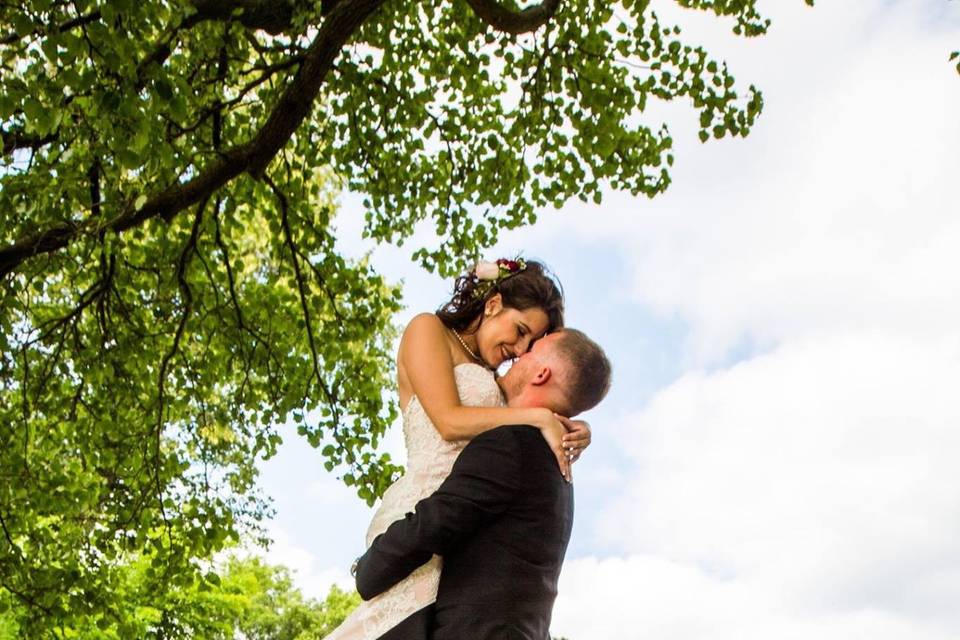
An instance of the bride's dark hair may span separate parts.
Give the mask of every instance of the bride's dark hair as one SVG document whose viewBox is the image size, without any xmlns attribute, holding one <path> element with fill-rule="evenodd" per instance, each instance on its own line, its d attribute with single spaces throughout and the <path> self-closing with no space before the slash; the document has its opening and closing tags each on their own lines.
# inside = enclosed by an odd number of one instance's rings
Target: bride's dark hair
<svg viewBox="0 0 960 640">
<path fill-rule="evenodd" d="M 489 282 L 479 280 L 473 270 L 456 278 L 452 298 L 438 309 L 436 314 L 446 326 L 458 332 L 465 332 L 483 312 L 487 300 L 499 293 L 502 297 L 503 306 L 523 311 L 532 308 L 541 308 L 548 317 L 548 333 L 563 327 L 564 300 L 560 283 L 541 262 L 526 260 L 524 269 L 498 280 L 483 293 L 484 287 L 489 286 Z"/>
</svg>

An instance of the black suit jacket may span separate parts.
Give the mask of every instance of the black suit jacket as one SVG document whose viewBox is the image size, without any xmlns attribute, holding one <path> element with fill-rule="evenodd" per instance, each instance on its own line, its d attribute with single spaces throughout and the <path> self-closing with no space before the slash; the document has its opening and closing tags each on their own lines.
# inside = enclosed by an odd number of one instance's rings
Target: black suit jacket
<svg viewBox="0 0 960 640">
<path fill-rule="evenodd" d="M 499 639 L 549 640 L 549 625 L 559 574 L 571 531 L 573 512 L 573 490 L 560 474 L 555 457 L 537 429 L 529 426 L 507 426 L 488 431 L 475 438 L 459 455 L 448 478 L 434 494 L 416 504 L 416 510 L 378 536 L 358 562 L 356 580 L 359 593 L 365 599 L 372 598 L 401 580 L 436 553 L 445 558 L 436 606 L 432 611 L 423 611 L 405 621 L 412 628 L 420 628 L 426 616 L 432 616 L 433 640 Z M 402 624 L 394 637 L 406 637 Z"/>
</svg>

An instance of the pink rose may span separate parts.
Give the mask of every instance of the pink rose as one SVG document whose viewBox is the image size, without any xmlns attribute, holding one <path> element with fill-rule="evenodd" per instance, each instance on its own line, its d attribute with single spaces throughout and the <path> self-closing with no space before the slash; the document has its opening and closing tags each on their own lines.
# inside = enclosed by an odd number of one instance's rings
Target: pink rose
<svg viewBox="0 0 960 640">
<path fill-rule="evenodd" d="M 478 263 L 475 268 L 474 272 L 478 279 L 487 281 L 496 280 L 499 276 L 499 267 L 497 264 L 483 261 Z"/>
</svg>

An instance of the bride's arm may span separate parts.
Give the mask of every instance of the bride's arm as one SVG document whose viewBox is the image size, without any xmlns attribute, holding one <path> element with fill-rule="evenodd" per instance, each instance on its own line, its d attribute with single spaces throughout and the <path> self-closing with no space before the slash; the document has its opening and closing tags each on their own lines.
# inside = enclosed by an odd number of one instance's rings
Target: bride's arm
<svg viewBox="0 0 960 640">
<path fill-rule="evenodd" d="M 550 410 L 545 408 L 467 407 L 460 404 L 454 373 L 454 364 L 450 351 L 446 328 L 438 318 L 431 314 L 421 314 L 413 319 L 402 336 L 398 358 L 411 388 L 440 435 L 446 440 L 468 440 L 486 431 L 503 425 L 524 424 L 537 427 L 554 451 L 562 472 L 568 477 L 569 463 L 563 444 L 563 437 L 567 432 L 565 427 Z"/>
</svg>

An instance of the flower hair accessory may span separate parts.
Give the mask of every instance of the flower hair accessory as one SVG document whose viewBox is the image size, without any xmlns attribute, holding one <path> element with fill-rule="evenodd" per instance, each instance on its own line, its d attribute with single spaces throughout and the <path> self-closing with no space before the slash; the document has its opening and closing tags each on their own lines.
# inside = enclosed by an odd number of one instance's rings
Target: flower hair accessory
<svg viewBox="0 0 960 640">
<path fill-rule="evenodd" d="M 478 262 L 474 269 L 473 274 L 477 282 L 476 287 L 473 292 L 473 298 L 483 298 L 499 283 L 526 268 L 526 262 L 521 258 L 510 260 L 501 258 L 494 262 L 488 262 L 484 261 Z"/>
</svg>

